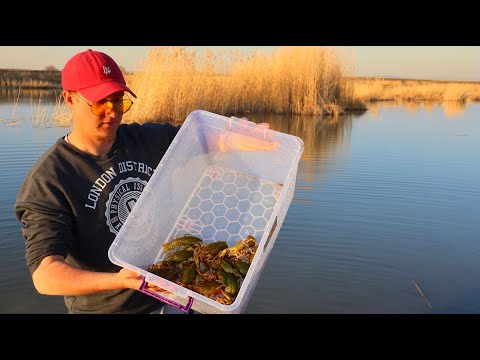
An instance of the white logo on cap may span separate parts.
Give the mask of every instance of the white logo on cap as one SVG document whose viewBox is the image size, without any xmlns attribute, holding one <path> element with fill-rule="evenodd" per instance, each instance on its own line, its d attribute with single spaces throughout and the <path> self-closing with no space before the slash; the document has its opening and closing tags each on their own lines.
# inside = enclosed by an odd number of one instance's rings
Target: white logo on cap
<svg viewBox="0 0 480 360">
<path fill-rule="evenodd" d="M 111 71 L 109 68 L 110 67 L 105 66 L 103 66 L 103 72 L 107 75 L 112 72 Z"/>
</svg>

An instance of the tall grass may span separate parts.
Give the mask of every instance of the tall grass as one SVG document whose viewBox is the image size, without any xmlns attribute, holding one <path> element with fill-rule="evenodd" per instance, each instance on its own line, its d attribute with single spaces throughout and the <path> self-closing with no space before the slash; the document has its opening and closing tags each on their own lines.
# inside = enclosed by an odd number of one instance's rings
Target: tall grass
<svg viewBox="0 0 480 360">
<path fill-rule="evenodd" d="M 11 88 L 20 87 L 28 89 L 32 89 L 37 88 L 46 89 L 50 87 L 51 83 L 50 82 L 45 80 L 23 79 L 6 79 L 0 83 L 0 86 L 6 88 Z"/>
<path fill-rule="evenodd" d="M 245 115 L 249 113 L 270 113 L 324 115 L 337 115 L 353 107 L 364 107 L 353 99 L 353 87 L 344 68 L 340 64 L 340 60 L 331 48 L 319 47 L 284 47 L 268 56 L 258 52 L 242 57 L 238 51 L 216 53 L 209 49 L 202 54 L 194 50 L 190 51 L 185 47 L 158 47 L 149 49 L 147 57 L 140 65 L 140 70 L 127 77 L 129 85 L 138 97 L 133 107 L 124 117 L 124 122 L 168 121 L 181 123 L 192 110 L 202 109 L 226 115 Z"/>
<path fill-rule="evenodd" d="M 257 52 L 242 56 L 237 50 L 215 52 L 209 48 L 202 52 L 183 47 L 152 47 L 133 74 L 124 74 L 128 85 L 138 96 L 129 112 L 124 115 L 124 123 L 152 121 L 182 123 L 190 112 L 197 109 L 202 109 L 228 116 L 232 115 L 249 117 L 249 113 L 263 113 L 293 115 L 338 115 L 351 110 L 366 110 L 372 101 L 392 100 L 399 102 L 426 101 L 458 103 L 480 102 L 480 83 L 355 78 L 350 76 L 340 57 L 332 47 L 284 47 L 268 55 Z M 63 100 L 60 96 L 52 116 L 55 122 L 62 126 L 69 126 L 70 113 L 63 104 Z"/>
<path fill-rule="evenodd" d="M 55 124 L 56 125 L 62 127 L 67 127 L 71 126 L 71 114 L 70 109 L 66 106 L 61 93 L 56 97 L 56 100 L 55 104 L 51 117 L 51 118 Z"/>
<path fill-rule="evenodd" d="M 40 95 L 38 99 L 39 100 L 33 100 L 33 98 L 30 99 L 30 103 L 32 108 L 32 125 L 35 127 L 41 126 L 44 127 L 48 126 L 46 122 L 49 122 L 48 113 L 49 108 L 50 110 L 50 106 L 46 107 L 47 106 L 42 106 L 42 95 Z"/>
<path fill-rule="evenodd" d="M 354 80 L 354 97 L 364 102 L 373 101 L 399 101 L 403 102 L 414 101 L 431 101 L 439 103 L 448 102 L 453 102 L 468 103 L 480 101 L 480 83 L 468 82 L 443 81 L 425 80 L 391 79 L 380 79 L 358 78 Z"/>
<path fill-rule="evenodd" d="M 13 96 L 13 100 L 12 111 L 10 119 L 1 119 L 0 117 L 0 122 L 5 123 L 7 127 L 8 126 L 15 126 L 22 122 L 24 120 L 15 120 L 15 114 L 18 106 L 18 102 L 20 97 L 21 88 L 18 88 L 18 92 L 14 93 Z"/>
<path fill-rule="evenodd" d="M 13 88 L 20 87 L 23 89 L 38 89 L 61 88 L 61 72 L 56 70 L 32 70 L 10 69 L 0 69 L 0 88 Z"/>
</svg>

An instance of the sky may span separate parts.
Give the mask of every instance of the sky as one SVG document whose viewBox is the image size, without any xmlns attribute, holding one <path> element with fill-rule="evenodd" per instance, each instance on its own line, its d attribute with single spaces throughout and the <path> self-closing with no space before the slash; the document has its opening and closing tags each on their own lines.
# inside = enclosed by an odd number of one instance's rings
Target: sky
<svg viewBox="0 0 480 360">
<path fill-rule="evenodd" d="M 345 60 L 352 76 L 364 76 L 373 77 L 471 81 L 480 81 L 480 46 L 355 46 L 349 47 L 334 47 Z M 68 59 L 75 54 L 90 48 L 107 53 L 130 72 L 139 68 L 142 60 L 146 58 L 149 47 L 141 46 L 0 46 L 0 69 L 18 69 L 41 70 L 47 66 L 52 65 L 60 70 Z M 226 50 L 237 49 L 242 54 L 246 54 L 254 50 L 270 54 L 279 48 L 272 46 L 257 46 L 253 47 L 241 46 L 210 46 L 209 48 L 215 50 L 222 48 Z M 202 50 L 206 47 L 192 46 L 191 49 Z"/>
</svg>

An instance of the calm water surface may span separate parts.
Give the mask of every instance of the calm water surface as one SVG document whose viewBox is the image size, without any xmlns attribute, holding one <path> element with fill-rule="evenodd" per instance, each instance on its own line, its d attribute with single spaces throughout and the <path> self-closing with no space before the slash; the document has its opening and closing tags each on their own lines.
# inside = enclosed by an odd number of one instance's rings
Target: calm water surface
<svg viewBox="0 0 480 360">
<path fill-rule="evenodd" d="M 459 108 L 431 105 L 385 105 L 372 107 L 367 113 L 346 116 L 335 121 L 316 117 L 248 116 L 253 121 L 269 121 L 273 129 L 301 137 L 306 144 L 299 166 L 294 198 L 245 313 L 314 313 L 318 314 L 433 313 L 480 313 L 480 236 L 480 105 L 474 104 Z M 0 154 L 0 261 L 2 268 L 0 279 L 0 313 L 66 313 L 62 298 L 38 295 L 34 289 L 24 261 L 24 241 L 13 213 L 14 198 L 27 171 L 44 151 L 69 129 L 58 127 L 42 128 L 32 126 L 32 105 L 27 99 L 18 104 L 13 117 L 19 124 L 9 126 L 13 105 L 12 101 L 0 102 Z"/>
</svg>

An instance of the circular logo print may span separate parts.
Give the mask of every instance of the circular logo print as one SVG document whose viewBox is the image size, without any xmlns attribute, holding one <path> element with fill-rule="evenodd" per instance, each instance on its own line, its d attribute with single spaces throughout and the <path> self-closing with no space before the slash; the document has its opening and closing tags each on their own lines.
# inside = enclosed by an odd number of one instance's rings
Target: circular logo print
<svg viewBox="0 0 480 360">
<path fill-rule="evenodd" d="M 147 183 L 148 182 L 137 178 L 128 177 L 128 179 L 122 180 L 114 187 L 113 191 L 109 194 L 109 198 L 106 205 L 106 212 L 105 212 L 107 224 L 112 233 L 117 234 L 127 218 L 140 195 Z"/>
</svg>

